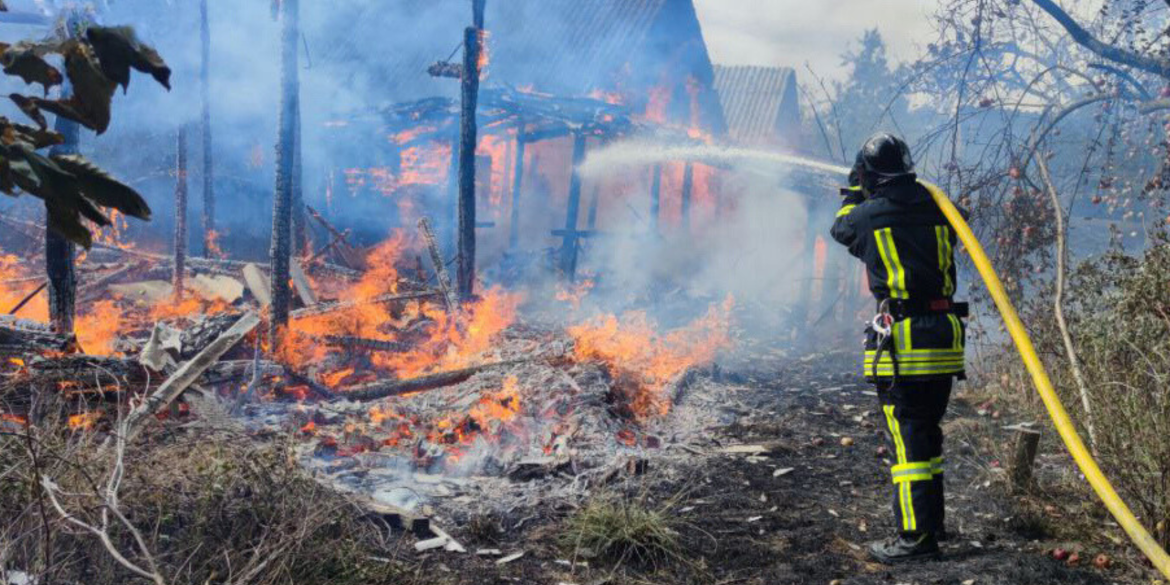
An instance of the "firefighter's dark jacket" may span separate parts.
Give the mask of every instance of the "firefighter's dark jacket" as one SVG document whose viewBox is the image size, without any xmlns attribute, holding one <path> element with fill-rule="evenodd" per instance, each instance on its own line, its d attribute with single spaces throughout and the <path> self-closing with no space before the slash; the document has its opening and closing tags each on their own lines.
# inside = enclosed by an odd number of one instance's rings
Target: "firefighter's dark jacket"
<svg viewBox="0 0 1170 585">
<path fill-rule="evenodd" d="M 877 300 L 894 299 L 904 306 L 922 307 L 943 299 L 952 300 L 958 283 L 953 253 L 958 239 L 927 190 L 911 174 L 879 187 L 867 199 L 859 188 L 848 190 L 831 231 L 832 237 L 865 263 L 871 291 Z M 877 335 L 870 329 L 867 334 L 865 374 L 869 379 L 894 377 L 937 378 L 964 377 L 965 324 L 954 312 L 915 310 L 909 316 L 894 323 L 891 351 L 877 352 Z"/>
</svg>

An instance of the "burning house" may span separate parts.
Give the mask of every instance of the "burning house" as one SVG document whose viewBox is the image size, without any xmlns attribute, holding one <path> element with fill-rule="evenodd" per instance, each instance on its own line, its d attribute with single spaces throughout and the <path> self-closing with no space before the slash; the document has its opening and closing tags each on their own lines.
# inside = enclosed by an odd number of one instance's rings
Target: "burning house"
<svg viewBox="0 0 1170 585">
<path fill-rule="evenodd" d="M 580 177 L 573 174 L 574 166 L 595 150 L 620 137 L 665 129 L 685 140 L 700 141 L 725 135 L 727 128 L 714 86 L 714 74 L 694 9 L 689 0 L 608 0 L 596 2 L 526 1 L 488 4 L 480 102 L 477 177 L 482 261 L 490 262 L 508 249 L 551 247 L 575 250 L 579 238 L 592 236 L 603 226 L 628 224 L 632 213 L 647 231 L 661 223 L 676 227 L 696 215 L 714 212 L 712 168 L 680 162 L 657 163 L 621 176 Z M 373 149 L 337 149 L 330 155 L 330 208 L 344 214 L 343 198 L 385 197 L 388 210 L 407 226 L 422 213 L 435 214 L 443 233 L 450 234 L 455 215 L 455 172 L 459 124 L 457 103 L 459 64 L 447 62 L 460 51 L 457 27 L 435 34 L 427 24 L 383 40 L 385 30 L 402 30 L 390 13 L 341 3 L 332 22 L 309 36 L 319 48 L 319 59 L 350 64 L 355 85 L 377 93 L 388 106 L 339 114 L 331 123 L 331 143 L 375 145 Z M 422 23 L 459 22 L 467 18 L 464 2 L 419 2 L 410 13 Z M 383 48 L 385 59 L 353 59 L 372 44 Z"/>
</svg>

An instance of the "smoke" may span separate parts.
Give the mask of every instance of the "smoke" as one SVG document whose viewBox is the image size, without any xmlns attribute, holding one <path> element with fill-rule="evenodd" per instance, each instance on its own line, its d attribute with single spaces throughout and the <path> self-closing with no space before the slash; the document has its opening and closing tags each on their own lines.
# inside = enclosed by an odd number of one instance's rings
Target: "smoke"
<svg viewBox="0 0 1170 585">
<path fill-rule="evenodd" d="M 590 154 L 581 167 L 582 174 L 595 175 L 601 172 L 647 165 L 660 162 L 683 161 L 698 162 L 784 181 L 789 175 L 792 168 L 796 167 L 833 174 L 847 175 L 851 170 L 846 167 L 775 151 L 717 145 L 676 145 L 648 140 L 634 139 L 613 144 L 602 150 Z"/>
<path fill-rule="evenodd" d="M 588 267 L 596 267 L 607 279 L 609 289 L 651 298 L 681 287 L 692 296 L 717 298 L 734 295 L 739 312 L 748 314 L 756 324 L 784 322 L 808 283 L 805 267 L 809 231 L 828 226 L 811 225 L 806 200 L 811 196 L 809 182 L 792 172 L 794 165 L 835 174 L 837 167 L 776 152 L 716 146 L 681 146 L 639 139 L 615 143 L 591 153 L 579 169 L 586 182 L 638 171 L 659 164 L 681 164 L 681 160 L 720 168 L 716 209 L 693 208 L 689 229 L 679 225 L 662 225 L 659 235 L 649 234 L 645 222 L 629 213 L 625 225 L 606 226 L 618 235 L 596 243 L 588 252 Z M 634 201 L 649 201 L 650 193 L 633 195 Z M 664 186 L 661 198 L 678 198 L 678 193 L 667 193 Z"/>
</svg>

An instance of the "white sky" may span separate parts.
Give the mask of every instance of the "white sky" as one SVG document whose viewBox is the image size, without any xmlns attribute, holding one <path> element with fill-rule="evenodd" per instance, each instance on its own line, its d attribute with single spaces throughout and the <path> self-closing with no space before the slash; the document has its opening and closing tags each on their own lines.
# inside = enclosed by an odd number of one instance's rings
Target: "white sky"
<svg viewBox="0 0 1170 585">
<path fill-rule="evenodd" d="M 829 79 L 841 79 L 846 72 L 841 65 L 840 55 L 856 41 L 866 29 L 877 27 L 888 44 L 892 60 L 903 60 L 915 57 L 915 47 L 925 47 L 935 36 L 927 17 L 939 2 L 929 0 L 694 0 L 713 63 L 732 65 L 790 66 L 798 69 L 798 75 L 807 73 L 803 66 L 806 62 L 820 75 Z"/>
</svg>

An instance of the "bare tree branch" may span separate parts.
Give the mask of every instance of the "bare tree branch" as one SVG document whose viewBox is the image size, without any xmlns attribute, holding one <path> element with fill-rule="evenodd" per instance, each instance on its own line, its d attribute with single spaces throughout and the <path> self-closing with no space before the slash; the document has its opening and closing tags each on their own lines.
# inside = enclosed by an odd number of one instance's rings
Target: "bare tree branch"
<svg viewBox="0 0 1170 585">
<path fill-rule="evenodd" d="M 1039 156 L 1037 162 L 1041 179 L 1052 203 L 1056 225 L 1056 260 L 1054 312 L 1057 323 L 1080 397 L 1085 416 L 1085 423 L 1093 453 L 1097 452 L 1096 428 L 1088 389 L 1065 317 L 1063 303 L 1065 280 L 1065 260 L 1067 253 L 1064 214 L 1057 191 L 1052 181 L 1044 156 Z"/>
<path fill-rule="evenodd" d="M 1052 0 L 1032 0 L 1036 5 L 1055 19 L 1069 34 L 1075 42 L 1103 58 L 1114 62 L 1136 68 L 1166 78 L 1170 78 L 1170 62 L 1135 53 L 1103 42 L 1096 38 L 1087 30 L 1078 23 L 1063 9 Z"/>
</svg>

